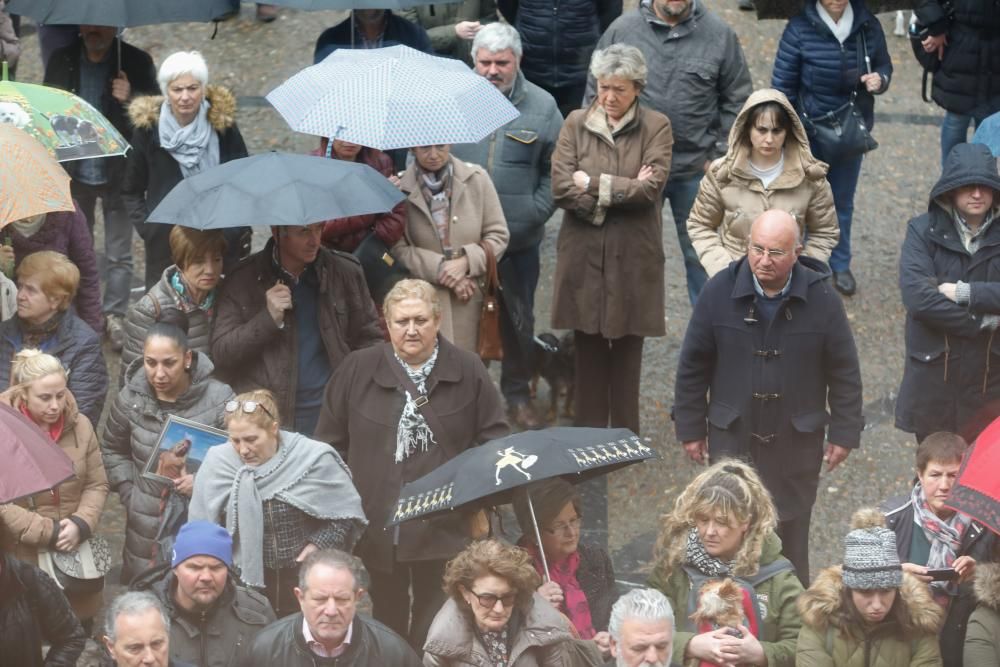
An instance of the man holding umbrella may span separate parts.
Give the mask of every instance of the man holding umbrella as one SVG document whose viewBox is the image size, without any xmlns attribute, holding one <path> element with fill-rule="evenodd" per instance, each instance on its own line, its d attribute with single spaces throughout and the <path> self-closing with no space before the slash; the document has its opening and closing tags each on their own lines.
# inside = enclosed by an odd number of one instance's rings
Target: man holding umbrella
<svg viewBox="0 0 1000 667">
<path fill-rule="evenodd" d="M 133 96 L 159 94 L 153 60 L 148 53 L 116 38 L 117 28 L 108 26 L 81 25 L 78 39 L 73 43 L 54 52 L 45 70 L 44 81 L 45 85 L 67 90 L 83 98 L 104 115 L 125 138 L 131 136 L 131 127 L 126 108 Z M 81 207 L 93 233 L 96 203 L 100 199 L 104 216 L 106 269 L 104 277 L 106 282 L 103 309 L 106 319 L 106 331 L 114 351 L 121 351 L 124 340 L 122 323 L 128 307 L 132 273 L 132 227 L 120 196 L 120 187 L 125 161 L 124 156 L 106 159 L 96 158 L 67 162 L 63 164 L 73 179 L 71 186 L 73 196 Z"/>
</svg>

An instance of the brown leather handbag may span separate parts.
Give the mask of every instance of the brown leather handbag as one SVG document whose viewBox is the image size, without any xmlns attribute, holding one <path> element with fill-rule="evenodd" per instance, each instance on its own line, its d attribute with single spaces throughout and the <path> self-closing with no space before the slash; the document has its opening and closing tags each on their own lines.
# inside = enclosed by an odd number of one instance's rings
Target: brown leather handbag
<svg viewBox="0 0 1000 667">
<path fill-rule="evenodd" d="M 477 352 L 483 361 L 502 360 L 503 356 L 503 348 L 500 333 L 500 287 L 497 266 L 497 261 L 490 245 L 485 242 L 479 242 L 480 247 L 484 250 L 486 261 L 486 271 L 483 283 L 483 289 L 484 297 L 479 326 Z"/>
</svg>

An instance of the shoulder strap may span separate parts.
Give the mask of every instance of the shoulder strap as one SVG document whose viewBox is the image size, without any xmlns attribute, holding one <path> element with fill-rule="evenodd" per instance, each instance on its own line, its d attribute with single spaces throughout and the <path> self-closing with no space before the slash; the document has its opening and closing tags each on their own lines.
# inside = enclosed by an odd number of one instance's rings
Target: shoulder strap
<svg viewBox="0 0 1000 667">
<path fill-rule="evenodd" d="M 484 294 L 489 296 L 496 295 L 500 285 L 498 276 L 497 259 L 489 243 L 480 240 L 479 245 L 483 250 L 485 254 L 486 264 L 486 271 L 484 277 Z"/>
<path fill-rule="evenodd" d="M 450 457 L 457 456 L 461 452 L 452 450 L 450 439 L 447 437 L 448 433 L 443 424 L 430 406 L 430 399 L 428 395 L 420 392 L 417 386 L 395 358 L 390 346 L 386 346 L 385 353 L 390 368 L 403 387 L 414 399 L 416 407 L 425 419 L 432 432 L 438 436 L 438 445 L 445 449 Z"/>
<path fill-rule="evenodd" d="M 832 653 L 834 637 L 834 628 L 828 624 L 827 629 L 825 635 L 825 651 L 827 655 L 832 657 Z"/>
</svg>

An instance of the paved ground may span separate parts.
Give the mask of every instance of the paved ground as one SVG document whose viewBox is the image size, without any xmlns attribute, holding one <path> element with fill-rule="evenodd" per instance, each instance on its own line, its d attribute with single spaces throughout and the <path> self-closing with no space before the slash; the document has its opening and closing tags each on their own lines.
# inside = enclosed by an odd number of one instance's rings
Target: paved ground
<svg viewBox="0 0 1000 667">
<path fill-rule="evenodd" d="M 851 510 L 905 490 L 911 477 L 914 448 L 911 437 L 892 428 L 892 408 L 902 368 L 903 313 L 896 285 L 898 251 L 907 219 L 926 207 L 926 194 L 939 172 L 938 129 L 940 110 L 919 100 L 920 74 L 905 39 L 891 36 L 892 16 L 882 16 L 896 68 L 891 90 L 878 99 L 875 134 L 882 146 L 866 159 L 856 200 L 854 271 L 860 282 L 859 294 L 846 302 L 862 359 L 866 427 L 862 447 L 838 470 L 823 477 L 813 520 L 812 561 L 814 570 L 838 561 Z M 669 213 L 665 213 L 667 336 L 646 342 L 642 387 L 642 429 L 663 460 L 613 474 L 608 485 L 609 522 L 607 540 L 622 578 L 640 581 L 648 567 L 659 518 L 696 471 L 675 441 L 669 418 L 675 362 L 690 309 L 687 303 L 682 266 Z M 313 138 L 292 133 L 274 111 L 260 104 L 259 98 L 311 60 L 312 44 L 322 29 L 341 20 L 342 12 L 305 13 L 286 10 L 270 27 L 254 23 L 250 6 L 244 6 L 243 17 L 222 25 L 214 41 L 211 26 L 163 26 L 128 30 L 127 40 L 150 51 L 157 62 L 181 47 L 200 49 L 208 60 L 213 81 L 233 88 L 244 102 L 238 122 L 252 152 L 277 149 L 303 152 L 316 144 Z M 706 4 L 725 18 L 738 31 L 757 87 L 767 86 L 774 54 L 784 21 L 760 21 L 735 9 L 735 0 L 706 0 Z M 555 259 L 555 237 L 561 220 L 558 214 L 550 221 L 543 247 L 543 276 L 552 276 Z M 41 78 L 35 38 L 28 37 L 19 75 L 27 81 Z M 123 528 L 120 505 L 112 498 L 100 531 L 120 542 Z M 547 330 L 551 282 L 543 278 L 539 289 L 537 313 L 540 331 Z"/>
</svg>

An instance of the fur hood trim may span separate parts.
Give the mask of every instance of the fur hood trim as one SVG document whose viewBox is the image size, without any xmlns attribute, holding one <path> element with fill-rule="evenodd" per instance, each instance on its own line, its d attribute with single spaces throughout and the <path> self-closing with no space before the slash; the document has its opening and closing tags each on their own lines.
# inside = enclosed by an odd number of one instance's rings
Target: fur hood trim
<svg viewBox="0 0 1000 667">
<path fill-rule="evenodd" d="M 797 603 L 803 623 L 823 633 L 829 625 L 842 630 L 848 629 L 854 623 L 847 610 L 843 608 L 841 593 L 844 588 L 841 565 L 822 570 L 809 589 L 800 595 Z M 927 586 L 908 573 L 904 572 L 902 585 L 899 590 L 899 594 L 906 603 L 914 626 L 923 634 L 937 634 L 943 620 L 943 610 L 933 599 Z"/>
<path fill-rule="evenodd" d="M 236 98 L 230 90 L 224 87 L 215 85 L 207 85 L 206 90 L 206 98 L 210 105 L 208 116 L 209 121 L 217 132 L 222 132 L 235 125 L 237 107 Z M 135 129 L 154 129 L 158 124 L 161 107 L 164 100 L 164 95 L 138 97 L 131 102 L 128 109 L 130 119 Z"/>
<path fill-rule="evenodd" d="M 974 585 L 974 592 L 980 603 L 991 608 L 995 611 L 1000 612 L 1000 564 L 984 563 L 977 564 Z"/>
</svg>

